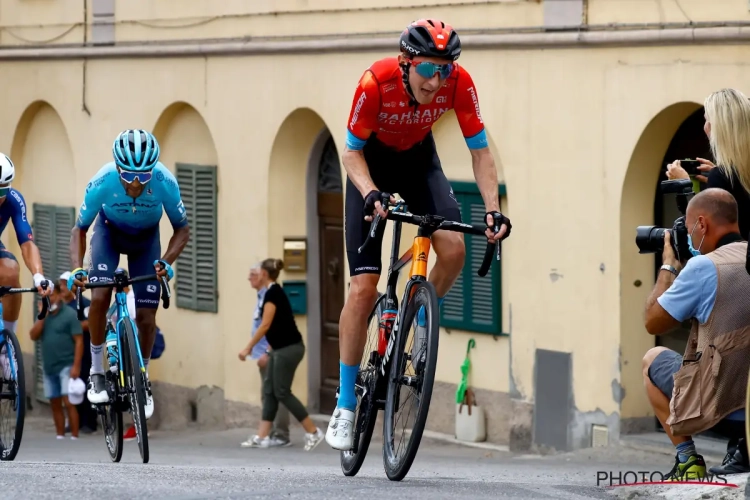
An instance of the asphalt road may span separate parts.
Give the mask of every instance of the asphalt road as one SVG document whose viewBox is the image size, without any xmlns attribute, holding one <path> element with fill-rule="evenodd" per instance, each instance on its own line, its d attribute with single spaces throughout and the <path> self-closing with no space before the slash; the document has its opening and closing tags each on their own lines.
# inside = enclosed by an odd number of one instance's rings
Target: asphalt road
<svg viewBox="0 0 750 500">
<path fill-rule="evenodd" d="M 535 498 L 573 499 L 612 498 L 613 490 L 596 486 L 597 471 L 658 470 L 666 472 L 671 466 L 671 457 L 621 448 L 597 449 L 540 457 L 477 449 L 431 441 L 424 441 L 408 476 L 400 483 L 389 481 L 384 474 L 379 443 L 373 442 L 363 468 L 355 478 L 344 477 L 340 469 L 338 453 L 322 443 L 310 453 L 302 450 L 302 430 L 295 426 L 292 437 L 294 446 L 280 449 L 243 449 L 238 446 L 251 430 L 239 429 L 217 432 L 151 432 L 151 462 L 142 465 L 135 441 L 126 443 L 122 462 L 114 464 L 110 462 L 101 433 L 82 437 L 78 441 L 56 440 L 53 432 L 31 428 L 24 436 L 22 447 L 14 462 L 0 462 L 0 499 L 74 498 L 78 500 L 100 497 L 115 499 L 158 498 L 162 499 L 273 498 L 335 500 L 373 498 L 485 499 L 494 498 L 530 499 Z"/>
</svg>

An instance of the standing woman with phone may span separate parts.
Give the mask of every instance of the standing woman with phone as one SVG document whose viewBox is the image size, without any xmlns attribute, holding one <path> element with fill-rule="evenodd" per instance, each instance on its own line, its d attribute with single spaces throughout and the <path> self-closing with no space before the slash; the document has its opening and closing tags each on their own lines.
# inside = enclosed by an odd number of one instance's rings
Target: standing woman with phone
<svg viewBox="0 0 750 500">
<path fill-rule="evenodd" d="M 706 159 L 697 158 L 701 165 L 696 169 L 704 174 L 694 178 L 707 184 L 708 188 L 722 188 L 733 195 L 738 205 L 739 225 L 742 236 L 747 240 L 750 233 L 750 101 L 741 91 L 734 89 L 723 89 L 709 95 L 704 102 L 705 116 L 704 131 L 707 135 L 716 164 Z M 667 165 L 667 178 L 672 179 L 688 179 L 693 172 L 688 173 L 679 160 Z M 693 241 L 699 241 L 694 234 Z"/>
</svg>

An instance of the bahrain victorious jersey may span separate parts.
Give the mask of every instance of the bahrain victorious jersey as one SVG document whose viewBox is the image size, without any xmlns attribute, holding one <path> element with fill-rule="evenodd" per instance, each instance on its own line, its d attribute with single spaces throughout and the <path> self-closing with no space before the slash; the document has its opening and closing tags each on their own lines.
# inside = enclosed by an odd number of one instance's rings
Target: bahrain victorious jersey
<svg viewBox="0 0 750 500">
<path fill-rule="evenodd" d="M 354 97 L 347 128 L 347 149 L 360 151 L 372 134 L 376 134 L 379 141 L 395 150 L 407 150 L 424 139 L 438 119 L 450 109 L 454 109 L 463 135 L 470 149 L 480 149 L 488 146 L 484 124 L 480 112 L 476 88 L 470 75 L 465 69 L 453 62 L 454 68 L 429 105 L 409 106 L 410 97 L 405 90 L 397 57 L 379 60 L 366 70 L 360 79 Z"/>
</svg>

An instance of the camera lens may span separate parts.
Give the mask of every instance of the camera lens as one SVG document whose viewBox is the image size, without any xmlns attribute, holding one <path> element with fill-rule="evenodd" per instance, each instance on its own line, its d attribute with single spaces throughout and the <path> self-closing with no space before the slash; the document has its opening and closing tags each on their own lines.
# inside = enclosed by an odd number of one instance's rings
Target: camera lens
<svg viewBox="0 0 750 500">
<path fill-rule="evenodd" d="M 664 233 L 667 229 L 654 226 L 638 226 L 636 230 L 636 244 L 639 249 L 639 253 L 642 254 L 662 252 L 664 247 Z"/>
</svg>

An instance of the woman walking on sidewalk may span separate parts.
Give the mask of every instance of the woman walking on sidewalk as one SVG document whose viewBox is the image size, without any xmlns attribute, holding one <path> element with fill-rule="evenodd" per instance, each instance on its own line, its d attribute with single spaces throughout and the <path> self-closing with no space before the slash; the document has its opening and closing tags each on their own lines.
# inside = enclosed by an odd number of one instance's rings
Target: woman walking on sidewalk
<svg viewBox="0 0 750 500">
<path fill-rule="evenodd" d="M 306 432 L 304 449 L 308 451 L 313 449 L 322 441 L 324 434 L 311 420 L 305 407 L 291 391 L 294 374 L 305 353 L 305 348 L 301 334 L 296 325 L 290 303 L 285 293 L 276 280 L 283 267 L 283 261 L 276 259 L 265 259 L 261 265 L 261 277 L 262 285 L 267 290 L 263 299 L 261 324 L 245 349 L 239 353 L 240 360 L 244 361 L 261 338 L 265 337 L 269 345 L 269 355 L 265 378 L 263 382 L 263 395 L 262 418 L 257 435 L 250 440 L 257 447 L 269 447 L 270 443 L 269 435 L 280 403 L 284 405 L 302 425 Z"/>
</svg>

